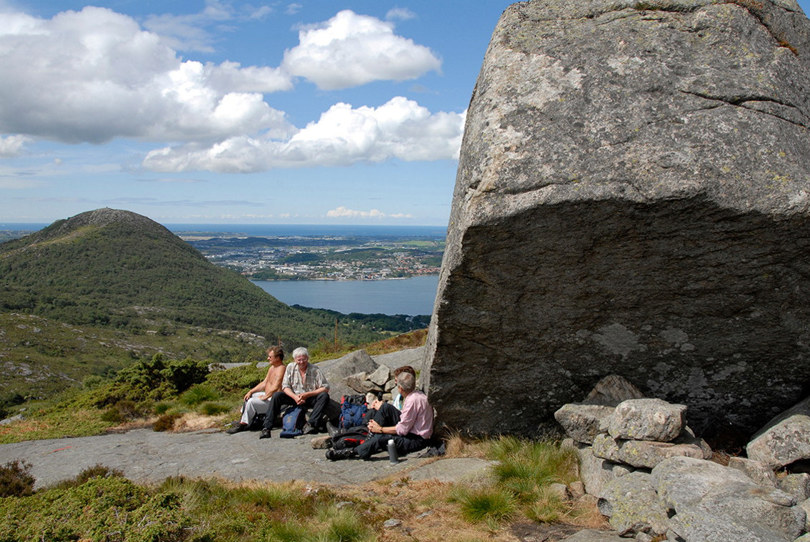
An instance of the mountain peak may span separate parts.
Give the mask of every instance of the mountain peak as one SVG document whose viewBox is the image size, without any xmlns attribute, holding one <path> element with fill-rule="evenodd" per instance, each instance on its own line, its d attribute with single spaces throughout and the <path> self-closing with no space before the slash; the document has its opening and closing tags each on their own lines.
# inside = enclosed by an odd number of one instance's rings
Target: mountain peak
<svg viewBox="0 0 810 542">
<path fill-rule="evenodd" d="M 159 229 L 169 234 L 168 229 L 146 217 L 130 211 L 108 208 L 101 208 L 76 215 L 67 219 L 57 221 L 41 231 L 44 239 L 66 235 L 87 227 L 102 228 L 113 225 L 125 226 L 134 230 Z"/>
</svg>

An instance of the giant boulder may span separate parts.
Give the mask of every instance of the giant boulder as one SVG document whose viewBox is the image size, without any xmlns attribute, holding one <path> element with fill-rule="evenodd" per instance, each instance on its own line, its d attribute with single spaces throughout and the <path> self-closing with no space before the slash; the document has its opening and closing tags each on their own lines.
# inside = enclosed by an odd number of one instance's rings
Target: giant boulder
<svg viewBox="0 0 810 542">
<path fill-rule="evenodd" d="M 552 412 L 580 398 L 607 374 L 621 374 L 649 396 L 689 406 L 689 423 L 699 434 L 736 427 L 749 435 L 772 416 L 802 398 L 802 387 L 810 378 L 810 48 L 810 22 L 794 0 L 723 1 L 711 0 L 545 0 L 514 4 L 505 11 L 494 32 L 468 110 L 439 289 L 426 348 L 429 395 L 443 423 L 475 433 L 538 434 L 553 423 Z"/>
</svg>

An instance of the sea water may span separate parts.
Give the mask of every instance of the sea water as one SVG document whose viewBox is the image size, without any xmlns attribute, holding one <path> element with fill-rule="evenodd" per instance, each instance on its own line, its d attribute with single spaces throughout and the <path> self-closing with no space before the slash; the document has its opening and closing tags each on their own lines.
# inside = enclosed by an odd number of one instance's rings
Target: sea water
<svg viewBox="0 0 810 542">
<path fill-rule="evenodd" d="M 252 281 L 284 304 L 333 310 L 346 314 L 350 313 L 400 315 L 431 315 L 438 285 L 438 275 L 429 275 L 403 279 L 371 280 L 362 281 L 358 280 L 335 281 L 329 280 L 285 281 Z"/>
</svg>

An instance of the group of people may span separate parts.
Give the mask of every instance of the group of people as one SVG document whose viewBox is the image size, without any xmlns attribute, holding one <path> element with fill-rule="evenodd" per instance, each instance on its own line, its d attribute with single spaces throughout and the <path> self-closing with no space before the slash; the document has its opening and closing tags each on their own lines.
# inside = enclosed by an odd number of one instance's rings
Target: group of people
<svg viewBox="0 0 810 542">
<path fill-rule="evenodd" d="M 294 362 L 284 366 L 284 350 L 278 345 L 267 350 L 268 371 L 264 380 L 245 393 L 241 419 L 226 431 L 231 434 L 247 430 L 257 414 L 266 414 L 259 438 L 269 438 L 284 406 L 298 405 L 311 410 L 308 421 L 301 432 L 308 434 L 327 432 L 334 434 L 336 429 L 330 424 L 325 413 L 329 400 L 329 383 L 320 369 L 309 361 L 309 351 L 304 347 L 295 348 L 292 355 Z M 416 452 L 428 446 L 433 430 L 433 410 L 424 393 L 416 389 L 416 373 L 412 367 L 404 366 L 394 371 L 397 395 L 392 403 L 376 400 L 369 407 L 371 414 L 367 426 L 369 437 L 356 448 L 329 449 L 326 454 L 327 459 L 334 460 L 357 458 L 368 459 L 374 454 L 387 449 L 388 440 L 393 439 L 396 450 L 399 455 Z"/>
</svg>

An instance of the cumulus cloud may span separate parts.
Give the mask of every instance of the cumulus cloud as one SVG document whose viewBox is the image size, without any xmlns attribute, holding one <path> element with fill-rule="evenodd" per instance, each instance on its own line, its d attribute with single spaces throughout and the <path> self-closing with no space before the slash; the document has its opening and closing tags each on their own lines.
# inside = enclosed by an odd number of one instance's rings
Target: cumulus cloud
<svg viewBox="0 0 810 542">
<path fill-rule="evenodd" d="M 284 112 L 269 106 L 264 94 L 291 90 L 296 77 L 306 77 L 323 89 L 335 89 L 384 79 L 405 80 L 440 68 L 440 61 L 429 49 L 395 34 L 393 24 L 345 10 L 322 24 L 300 28 L 298 46 L 286 51 L 281 67 L 243 66 L 236 62 L 204 63 L 179 57 L 177 47 L 199 48 L 210 41 L 204 30 L 205 26 L 267 15 L 269 7 L 246 8 L 209 0 L 203 13 L 179 17 L 150 17 L 146 30 L 132 18 L 98 6 L 62 12 L 47 20 L 0 6 L 0 135 L 0 159 L 20 155 L 27 143 L 42 138 L 68 143 L 104 143 L 119 137 L 159 142 L 166 146 L 148 153 L 142 164 L 148 169 L 170 172 L 205 170 L 220 172 L 255 172 L 276 168 L 350 165 L 359 162 L 378 162 L 394 158 L 407 161 L 456 159 L 460 145 L 465 113 L 431 112 L 414 101 L 399 96 L 376 108 L 337 103 L 301 129 L 292 125 Z M 388 16 L 400 19 L 412 16 L 407 10 L 394 10 Z"/>
<path fill-rule="evenodd" d="M 299 34 L 299 45 L 285 52 L 282 67 L 288 73 L 308 79 L 322 89 L 328 90 L 346 88 L 380 80 L 390 80 L 399 81 L 416 78 L 432 70 L 439 71 L 442 62 L 427 48 L 395 34 L 393 24 L 368 16 L 360 15 L 346 9 L 325 23 L 301 27 Z"/>
<path fill-rule="evenodd" d="M 17 135 L 12 135 L 5 137 L 0 137 L 0 157 L 7 158 L 19 156 L 22 152 L 25 144 L 31 140 L 25 136 Z"/>
<path fill-rule="evenodd" d="M 356 219 L 372 219 L 393 218 L 413 218 L 413 215 L 401 213 L 391 214 L 386 214 L 376 209 L 372 209 L 368 211 L 353 210 L 342 206 L 340 206 L 335 209 L 329 210 L 326 216 L 329 218 L 336 218 L 341 219 L 345 218 Z"/>
<path fill-rule="evenodd" d="M 198 170 L 209 170 L 221 172 L 254 172 L 277 168 L 320 166 L 344 166 L 360 162 L 379 162 L 393 158 L 408 161 L 454 159 L 458 156 L 466 113 L 432 113 L 414 101 L 401 97 L 395 97 L 378 108 L 366 107 L 354 108 L 344 103 L 335 104 L 315 122 L 309 124 L 284 142 L 268 138 L 234 137 L 207 147 L 192 145 L 159 149 L 149 153 L 142 164 L 149 169 L 168 172 Z"/>
<path fill-rule="evenodd" d="M 293 132 L 283 113 L 270 107 L 259 93 L 290 89 L 292 81 L 277 69 L 262 67 L 242 67 L 234 63 L 217 65 L 181 60 L 159 35 L 144 30 L 131 18 L 105 8 L 87 7 L 78 12 L 66 11 L 46 20 L 15 12 L 0 13 L 0 132 L 30 135 L 72 143 L 82 142 L 101 143 L 117 137 L 127 137 L 157 140 L 213 141 L 241 133 L 271 132 L 277 135 L 288 135 Z"/>
</svg>

